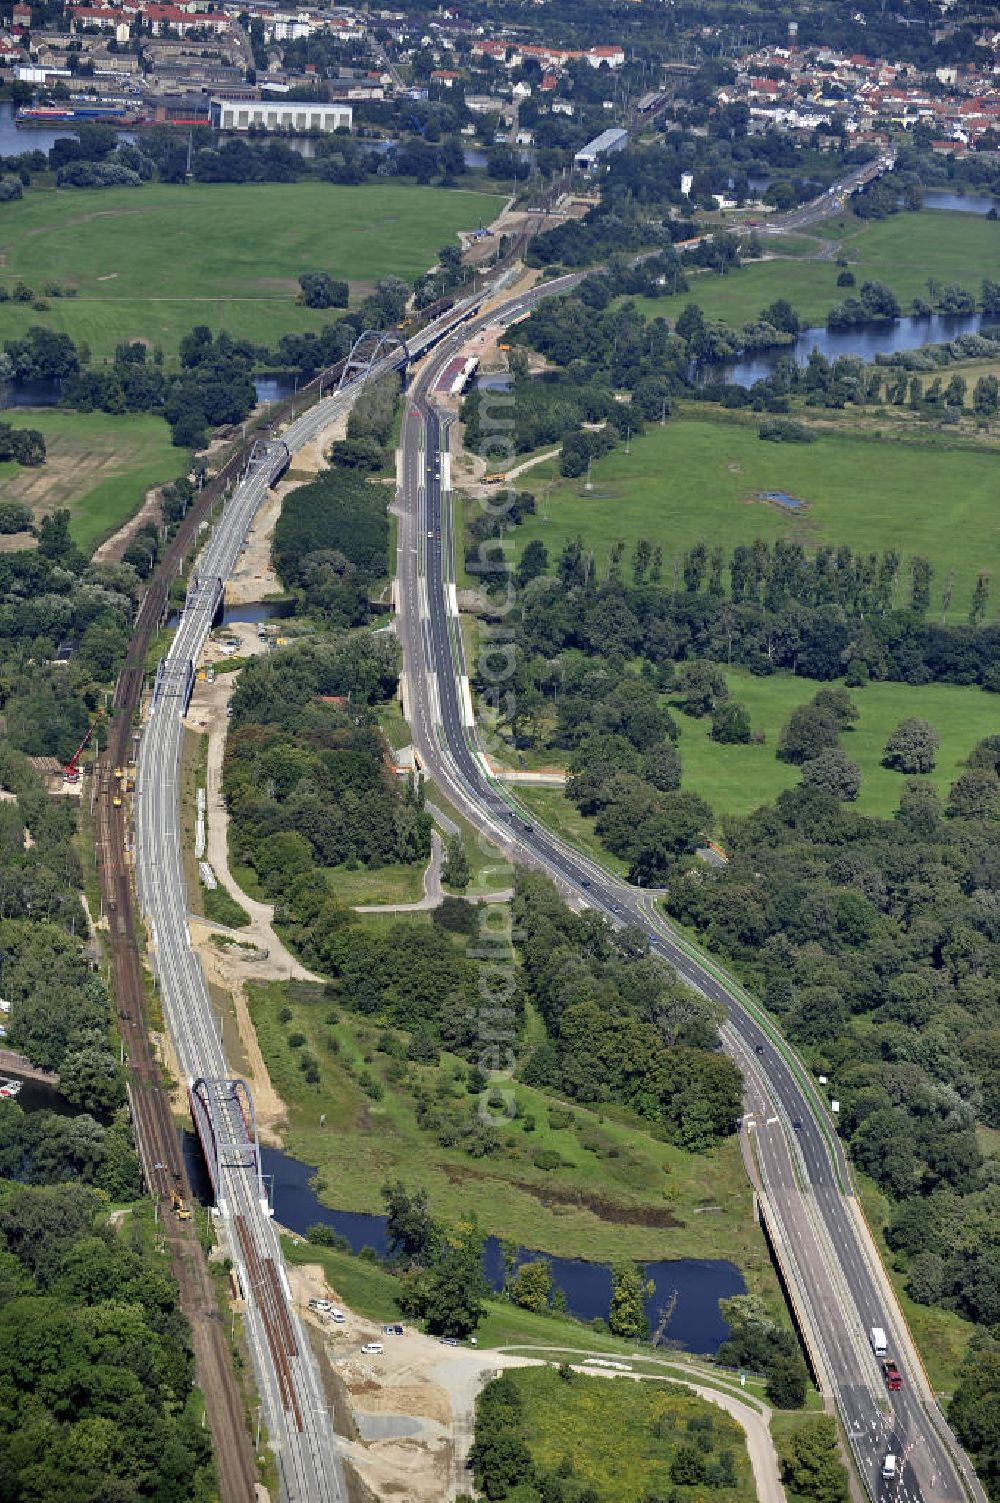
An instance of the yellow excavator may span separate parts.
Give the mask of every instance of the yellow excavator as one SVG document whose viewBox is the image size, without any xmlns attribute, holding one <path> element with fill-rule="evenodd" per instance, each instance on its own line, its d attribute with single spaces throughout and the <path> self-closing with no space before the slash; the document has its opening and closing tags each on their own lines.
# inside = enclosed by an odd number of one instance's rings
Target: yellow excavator
<svg viewBox="0 0 1000 1503">
<path fill-rule="evenodd" d="M 178 1190 L 174 1188 L 171 1193 L 173 1211 L 177 1219 L 181 1221 L 191 1220 L 192 1212 L 185 1204 L 183 1198 Z"/>
</svg>

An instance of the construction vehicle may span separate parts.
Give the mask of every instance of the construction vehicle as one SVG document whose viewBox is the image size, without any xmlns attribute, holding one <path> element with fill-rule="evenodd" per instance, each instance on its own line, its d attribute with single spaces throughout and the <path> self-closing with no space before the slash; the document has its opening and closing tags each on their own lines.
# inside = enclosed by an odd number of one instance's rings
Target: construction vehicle
<svg viewBox="0 0 1000 1503">
<path fill-rule="evenodd" d="M 488 473 L 484 476 L 484 483 L 487 485 L 494 485 L 503 483 L 507 477 L 506 472 L 494 472 Z"/>
<path fill-rule="evenodd" d="M 172 1207 L 176 1218 L 181 1221 L 191 1220 L 192 1212 L 185 1204 L 182 1195 L 175 1187 L 171 1191 Z"/>
<path fill-rule="evenodd" d="M 104 717 L 103 711 L 95 717 L 95 718 L 64 768 L 64 777 L 67 782 L 74 783 L 78 782 L 80 776 L 79 759 Z"/>
<path fill-rule="evenodd" d="M 903 1386 L 902 1374 L 894 1361 L 890 1359 L 883 1362 L 882 1367 L 887 1389 L 891 1392 L 899 1392 Z"/>
</svg>

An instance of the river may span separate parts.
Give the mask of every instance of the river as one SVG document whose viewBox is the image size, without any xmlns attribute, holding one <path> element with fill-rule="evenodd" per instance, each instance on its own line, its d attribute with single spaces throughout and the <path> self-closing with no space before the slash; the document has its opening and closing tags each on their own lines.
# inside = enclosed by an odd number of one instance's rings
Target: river
<svg viewBox="0 0 1000 1503">
<path fill-rule="evenodd" d="M 708 1258 L 653 1261 L 645 1265 L 645 1275 L 655 1286 L 645 1305 L 651 1331 L 656 1331 L 668 1310 L 670 1314 L 661 1338 L 664 1343 L 705 1355 L 714 1355 L 729 1330 L 719 1311 L 718 1300 L 746 1292 L 740 1270 L 728 1261 Z M 302 1236 L 316 1223 L 326 1224 L 348 1240 L 355 1254 L 366 1246 L 382 1257 L 386 1251 L 386 1219 L 380 1215 L 338 1211 L 323 1204 L 310 1186 L 315 1170 L 284 1153 L 267 1147 L 262 1149 L 262 1168 L 271 1181 L 272 1204 L 277 1222 Z M 608 1317 L 611 1294 L 611 1267 L 582 1259 L 557 1258 L 544 1254 L 551 1265 L 554 1282 L 565 1293 L 568 1312 L 582 1321 Z M 505 1277 L 500 1240 L 489 1237 L 484 1252 L 484 1270 L 492 1288 L 499 1290 Z M 519 1247 L 517 1261 L 522 1263 L 541 1254 Z"/>
<path fill-rule="evenodd" d="M 799 366 L 805 365 L 814 349 L 831 360 L 844 355 L 860 356 L 866 362 L 873 361 L 878 354 L 900 353 L 931 344 L 943 343 L 968 333 L 983 333 L 1000 338 L 1000 324 L 995 315 L 977 314 L 961 316 L 902 317 L 890 323 L 860 325 L 844 329 L 810 328 L 800 333 L 794 344 L 746 354 L 733 362 L 705 366 L 704 376 L 747 387 L 768 376 L 782 358 L 789 355 Z"/>
</svg>

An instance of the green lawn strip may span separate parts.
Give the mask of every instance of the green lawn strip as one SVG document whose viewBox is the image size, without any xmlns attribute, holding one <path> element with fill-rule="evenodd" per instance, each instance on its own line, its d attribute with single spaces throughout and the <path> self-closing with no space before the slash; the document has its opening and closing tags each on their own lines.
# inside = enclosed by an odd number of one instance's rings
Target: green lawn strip
<svg viewBox="0 0 1000 1503">
<path fill-rule="evenodd" d="M 72 539 L 88 554 L 106 536 L 117 529 L 143 504 L 147 490 L 176 478 L 184 470 L 188 455 L 172 446 L 168 427 L 161 417 L 144 414 L 117 416 L 97 412 L 84 414 L 51 409 L 19 409 L 5 415 L 15 427 L 41 430 L 46 442 L 46 464 L 39 469 L 22 467 L 12 462 L 0 462 L 0 489 L 5 499 L 22 501 L 36 511 L 36 516 L 61 508 L 69 509 Z"/>
<path fill-rule="evenodd" d="M 581 814 L 569 800 L 561 787 L 526 784 L 510 785 L 510 790 L 531 817 L 537 818 L 548 829 L 586 856 L 615 879 L 627 877 L 628 864 L 607 851 L 594 831 L 595 821 L 592 817 Z"/>
<path fill-rule="evenodd" d="M 409 727 L 403 716 L 399 700 L 395 700 L 375 706 L 379 725 L 391 749 L 397 751 L 412 744 L 412 735 Z"/>
<path fill-rule="evenodd" d="M 470 897 L 505 890 L 513 885 L 514 869 L 502 851 L 490 841 L 457 809 L 433 780 L 424 778 L 424 787 L 427 800 L 439 808 L 446 817 L 459 828 L 473 879 L 463 893 Z"/>
<path fill-rule="evenodd" d="M 203 888 L 201 896 L 204 915 L 209 921 L 231 928 L 241 928 L 251 923 L 249 915 L 239 902 L 232 897 L 224 887 L 220 886 L 214 889 Z"/>
<path fill-rule="evenodd" d="M 941 442 L 893 442 L 843 432 L 825 433 L 806 446 L 761 442 L 755 422 L 689 406 L 663 427 L 655 423 L 625 451 L 623 445 L 593 464 L 591 491 L 583 479 L 557 479 L 543 507 L 541 479 L 530 473 L 523 483 L 538 496 L 538 511 L 512 531 L 519 559 L 529 541 L 542 540 L 553 568 L 564 545 L 579 535 L 593 552 L 599 575 L 604 575 L 611 546 L 624 541 L 626 578 L 634 545 L 641 537 L 664 549 L 663 578 L 668 586 L 685 553 L 695 542 L 721 540 L 728 554 L 735 545 L 784 538 L 800 541 L 810 553 L 822 544 L 850 545 L 857 553 L 895 548 L 904 554 L 901 578 L 906 579 L 909 558 L 920 553 L 933 562 L 932 611 L 938 613 L 945 579 L 955 572 L 949 620 L 964 621 L 978 573 L 997 551 L 996 456 L 992 451 Z M 758 498 L 769 491 L 784 491 L 805 504 L 796 512 Z"/>
<path fill-rule="evenodd" d="M 388 1077 L 389 1058 L 376 1049 L 380 1024 L 336 1013 L 336 997 L 325 997 L 320 989 L 273 984 L 249 988 L 251 1012 L 273 1082 L 289 1109 L 288 1150 L 318 1170 L 317 1191 L 326 1202 L 343 1210 L 381 1212 L 381 1185 L 396 1179 L 428 1189 L 435 1213 L 452 1219 L 475 1209 L 485 1230 L 557 1256 L 652 1259 L 708 1255 L 732 1258 L 755 1288 L 770 1290 L 773 1279 L 763 1242 L 752 1219 L 750 1191 L 735 1138 L 705 1155 L 691 1155 L 655 1138 L 633 1115 L 607 1107 L 599 1111 L 561 1103 L 538 1090 L 515 1083 L 518 1118 L 502 1127 L 503 1148 L 485 1160 L 473 1160 L 457 1148 L 445 1148 L 417 1125 L 412 1087 Z M 411 1081 L 452 1095 L 455 1111 L 474 1110 L 475 1102 L 456 1080 L 466 1066 L 446 1053 L 438 1067 L 408 1066 Z M 288 1037 L 301 1034 L 320 1065 L 320 1084 L 307 1085 Z M 559 1169 L 547 1172 L 533 1163 L 539 1149 L 558 1152 Z M 383 1085 L 382 1098 L 372 1100 L 361 1081 L 364 1074 Z M 293 1014 L 283 1023 L 278 1015 L 284 1006 Z"/>
<path fill-rule="evenodd" d="M 409 864 L 393 863 L 377 868 L 358 866 L 354 871 L 343 865 L 327 869 L 326 876 L 333 894 L 346 905 L 382 905 L 415 902 L 423 897 L 423 879 L 427 863 L 422 861 Z"/>
<path fill-rule="evenodd" d="M 173 354 L 182 335 L 199 322 L 271 345 L 284 333 L 315 329 L 338 318 L 338 310 L 309 310 L 297 304 L 299 273 L 321 268 L 350 281 L 354 300 L 368 292 L 380 276 L 397 275 L 412 280 L 426 269 L 442 245 L 455 242 L 457 232 L 491 220 L 503 203 L 498 194 L 441 190 L 394 183 L 375 183 L 356 187 L 304 182 L 289 184 L 152 184 L 136 189 L 30 192 L 4 212 L 2 281 L 9 287 L 21 278 L 34 287 L 51 280 L 78 288 L 76 298 L 52 299 L 47 312 L 11 302 L 0 305 L 0 341 L 16 337 L 33 322 L 64 331 L 89 343 L 95 355 L 108 356 L 121 339 L 146 339 Z"/>
<path fill-rule="evenodd" d="M 893 1286 L 904 1317 L 919 1351 L 933 1389 L 945 1406 L 957 1385 L 969 1343 L 976 1330 L 974 1325 L 953 1312 L 917 1303 L 907 1294 L 907 1279 L 896 1266 L 892 1253 L 885 1242 L 884 1231 L 891 1204 L 874 1183 L 865 1175 L 855 1172 L 855 1179 L 861 1204 L 883 1265 Z"/>
<path fill-rule="evenodd" d="M 841 242 L 841 252 L 856 280 L 855 288 L 837 288 L 840 269 L 833 260 L 781 259 L 748 263 L 737 272 L 722 276 L 709 272 L 689 276 L 689 291 L 669 298 L 642 300 L 643 311 L 652 317 L 665 316 L 673 320 L 687 303 L 695 300 L 709 316 L 741 326 L 777 297 L 786 297 L 806 324 L 822 324 L 831 306 L 856 292 L 864 280 L 880 280 L 892 287 L 905 311 L 914 296 L 928 297 L 928 278 L 940 284 L 958 283 L 978 296 L 981 280 L 992 275 L 1000 258 L 1000 226 L 982 217 L 961 213 L 925 211 L 915 215 L 902 213 L 878 222 L 861 222 L 850 216 L 839 216 L 814 232 Z M 766 236 L 766 248 L 780 254 L 782 240 Z"/>
<path fill-rule="evenodd" d="M 558 1345 L 553 1342 L 540 1342 L 509 1343 L 503 1350 L 517 1354 L 530 1355 L 544 1351 L 551 1361 L 558 1362 L 564 1360 L 576 1365 L 584 1363 L 593 1355 L 603 1356 L 605 1352 L 612 1351 L 619 1357 L 626 1357 L 636 1376 L 659 1377 L 690 1384 L 697 1384 L 738 1400 L 757 1413 L 765 1413 L 765 1383 L 763 1379 L 747 1375 L 746 1387 L 741 1387 L 735 1374 L 730 1379 L 722 1375 L 727 1370 L 711 1368 L 680 1353 L 671 1353 L 670 1358 L 653 1355 L 636 1349 L 635 1343 L 616 1340 L 613 1347 L 599 1345 L 588 1340 L 587 1344 Z M 808 1389 L 806 1408 L 822 1407 L 822 1400 L 815 1390 Z M 546 1334 L 543 1326 L 537 1333 L 540 1339 Z"/>
</svg>

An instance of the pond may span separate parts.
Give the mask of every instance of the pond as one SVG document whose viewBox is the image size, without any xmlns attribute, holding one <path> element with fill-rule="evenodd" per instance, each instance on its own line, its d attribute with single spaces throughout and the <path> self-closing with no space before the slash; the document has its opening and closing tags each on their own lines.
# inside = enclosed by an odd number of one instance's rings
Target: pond
<svg viewBox="0 0 1000 1503">
<path fill-rule="evenodd" d="M 659 1260 L 645 1265 L 645 1274 L 654 1284 L 654 1293 L 646 1300 L 646 1315 L 654 1332 L 662 1325 L 661 1342 L 701 1354 L 714 1355 L 729 1330 L 718 1309 L 718 1300 L 746 1292 L 742 1276 L 733 1263 L 718 1259 Z M 262 1148 L 262 1169 L 272 1180 L 272 1202 L 277 1222 L 303 1236 L 311 1225 L 322 1222 L 347 1239 L 355 1253 L 368 1246 L 381 1257 L 387 1250 L 384 1216 L 334 1210 L 321 1202 L 310 1184 L 315 1170 L 279 1150 Z M 569 1313 L 582 1321 L 608 1316 L 611 1294 L 611 1267 L 586 1260 L 549 1257 L 555 1284 L 565 1292 Z M 484 1252 L 484 1270 L 491 1286 L 498 1290 L 503 1284 L 504 1271 L 500 1240 L 489 1237 Z M 520 1247 L 518 1264 L 540 1255 Z"/>
<path fill-rule="evenodd" d="M 24 1078 L 15 1070 L 6 1067 L 0 1068 L 0 1082 L 21 1081 L 21 1087 L 16 1096 L 8 1098 L 16 1101 L 23 1111 L 30 1113 L 45 1110 L 60 1116 L 71 1117 L 81 1115 L 83 1109 L 70 1102 L 54 1087 L 44 1082 Z"/>
<path fill-rule="evenodd" d="M 1000 200 L 991 196 L 975 194 L 961 194 L 952 191 L 928 188 L 924 196 L 924 209 L 981 215 L 986 216 L 994 207 L 1000 211 Z"/>
</svg>

